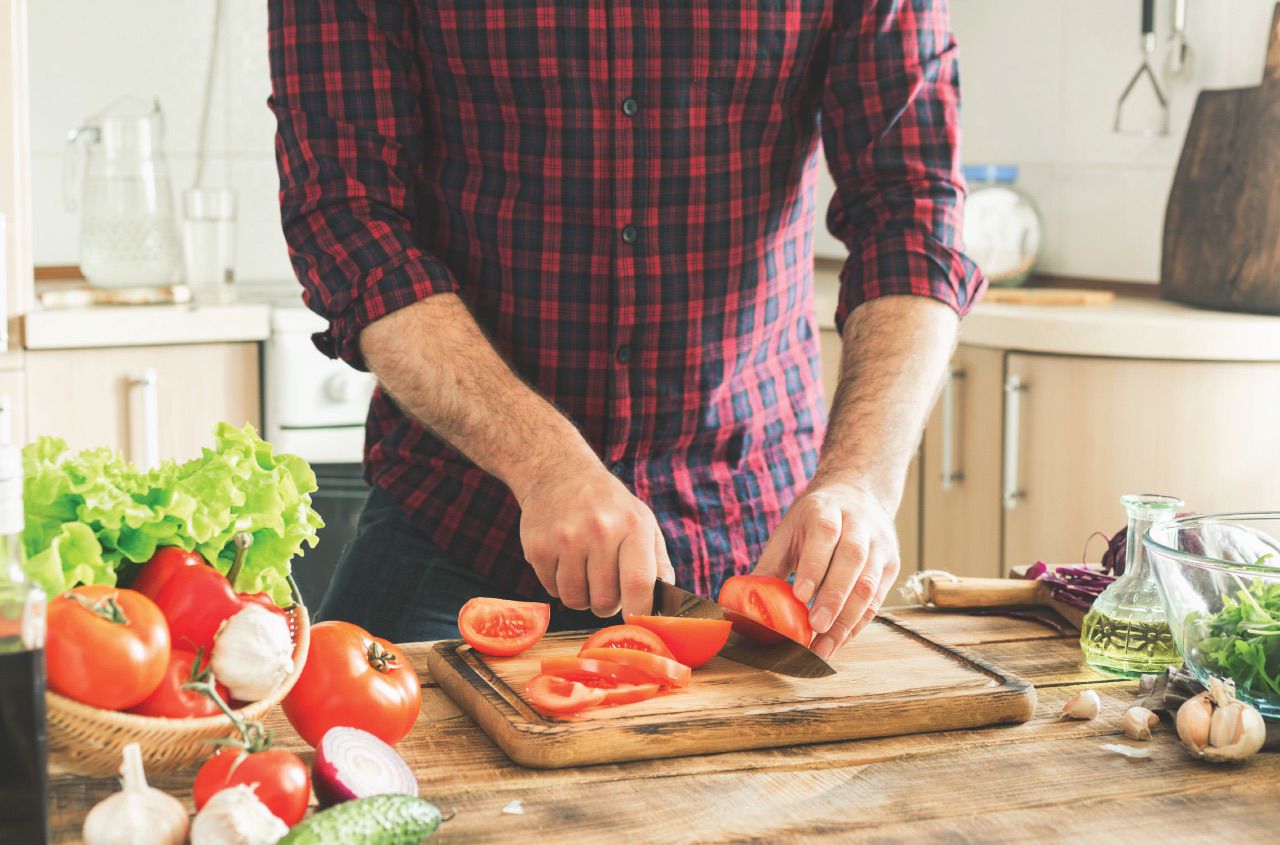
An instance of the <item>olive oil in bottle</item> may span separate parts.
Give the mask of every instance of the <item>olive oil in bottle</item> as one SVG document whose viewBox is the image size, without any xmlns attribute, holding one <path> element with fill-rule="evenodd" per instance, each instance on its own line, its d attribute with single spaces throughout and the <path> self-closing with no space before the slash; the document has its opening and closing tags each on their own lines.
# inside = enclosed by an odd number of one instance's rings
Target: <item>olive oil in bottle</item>
<svg viewBox="0 0 1280 845">
<path fill-rule="evenodd" d="M 1085 661 L 1096 670 L 1113 675 L 1135 678 L 1143 674 L 1162 673 L 1167 667 L 1180 665 L 1182 661 L 1176 649 L 1165 615 L 1162 598 L 1142 540 L 1143 535 L 1152 524 L 1174 518 L 1184 502 L 1173 497 L 1154 495 L 1126 495 L 1120 499 L 1129 515 L 1124 573 L 1098 597 L 1082 622 L 1080 644 Z"/>
</svg>

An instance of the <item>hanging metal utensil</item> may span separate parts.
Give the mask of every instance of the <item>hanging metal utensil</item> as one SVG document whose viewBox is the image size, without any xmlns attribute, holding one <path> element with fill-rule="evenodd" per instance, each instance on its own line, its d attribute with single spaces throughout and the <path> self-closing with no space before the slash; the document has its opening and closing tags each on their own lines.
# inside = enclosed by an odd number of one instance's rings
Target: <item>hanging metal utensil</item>
<svg viewBox="0 0 1280 845">
<path fill-rule="evenodd" d="M 1145 128 L 1132 133 L 1148 137 L 1157 134 L 1166 136 L 1169 132 L 1169 103 L 1150 64 L 1150 59 L 1155 50 L 1156 42 L 1154 27 L 1154 10 L 1155 0 L 1141 0 L 1141 39 L 1140 43 L 1142 62 L 1122 92 L 1116 106 L 1113 132 L 1122 133 L 1122 117 L 1126 102 L 1139 84 L 1143 77 L 1147 77 L 1159 107 L 1159 126 L 1157 130 Z"/>
<path fill-rule="evenodd" d="M 1194 74 L 1192 49 L 1186 34 L 1187 0 L 1171 0 L 1171 28 L 1164 66 L 1164 79 L 1169 86 L 1190 80 Z"/>
</svg>

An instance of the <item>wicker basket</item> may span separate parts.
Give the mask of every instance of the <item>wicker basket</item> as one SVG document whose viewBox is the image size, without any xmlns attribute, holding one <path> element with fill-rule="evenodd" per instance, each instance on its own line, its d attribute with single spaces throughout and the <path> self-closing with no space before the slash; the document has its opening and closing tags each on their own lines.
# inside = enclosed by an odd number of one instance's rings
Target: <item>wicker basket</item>
<svg viewBox="0 0 1280 845">
<path fill-rule="evenodd" d="M 237 732 L 225 715 L 186 719 L 150 717 L 95 708 L 50 691 L 46 695 L 50 766 L 90 777 L 109 777 L 119 773 L 124 745 L 137 741 L 141 746 L 145 768 L 148 774 L 179 770 L 210 756 L 215 747 L 208 740 L 236 736 Z M 305 664 L 310 644 L 310 621 L 305 606 L 300 601 L 287 611 L 296 622 L 294 670 L 271 695 L 237 710 L 238 714 L 248 720 L 259 720 L 272 708 L 281 702 L 296 682 Z"/>
</svg>

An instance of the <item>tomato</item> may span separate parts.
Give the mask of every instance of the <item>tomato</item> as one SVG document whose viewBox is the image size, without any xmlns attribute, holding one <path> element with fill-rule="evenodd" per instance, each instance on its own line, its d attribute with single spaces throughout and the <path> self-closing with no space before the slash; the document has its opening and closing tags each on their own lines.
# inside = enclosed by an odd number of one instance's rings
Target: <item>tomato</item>
<svg viewBox="0 0 1280 845">
<path fill-rule="evenodd" d="M 132 707 L 148 697 L 163 680 L 169 659 L 170 637 L 161 612 L 149 598 L 135 591 L 100 585 L 76 587 L 52 600 L 47 612 L 46 670 L 49 689 L 88 705 L 114 710 Z"/>
<path fill-rule="evenodd" d="M 214 794 L 228 787 L 240 785 L 254 786 L 256 796 L 272 813 L 289 826 L 297 824 L 305 814 L 310 796 L 310 779 L 307 767 L 297 755 L 284 749 L 271 749 L 249 753 L 239 749 L 227 749 L 216 754 L 203 764 L 195 779 L 193 793 L 196 810 L 200 810 Z"/>
<path fill-rule="evenodd" d="M 514 601 L 479 597 L 468 601 L 459 611 L 458 624 L 462 638 L 477 651 L 494 656 L 511 656 L 521 653 L 539 642 L 547 630 L 550 616 L 550 607 L 548 603 Z"/>
<path fill-rule="evenodd" d="M 221 712 L 215 703 L 207 696 L 197 691 L 182 689 L 185 683 L 206 681 L 212 677 L 208 661 L 199 658 L 196 652 L 172 647 L 167 668 L 159 685 L 146 699 L 131 708 L 129 712 L 141 715 L 168 718 L 186 718 L 216 716 Z M 225 702 L 231 700 L 228 690 L 221 684 L 215 682 L 215 689 Z"/>
<path fill-rule="evenodd" d="M 597 631 L 586 640 L 580 652 L 588 649 L 607 648 L 620 648 L 652 653 L 668 658 L 673 658 L 672 652 L 655 633 L 637 625 L 625 624 L 607 627 Z"/>
<path fill-rule="evenodd" d="M 527 687 L 528 700 L 536 709 L 557 714 L 571 714 L 602 703 L 606 697 L 606 692 L 602 689 L 589 687 L 581 683 L 548 675 L 539 674 L 531 679 Z"/>
<path fill-rule="evenodd" d="M 147 563 L 138 572 L 131 586 L 135 591 L 143 593 L 154 601 L 162 588 L 174 573 L 185 567 L 207 565 L 205 559 L 196 551 L 187 551 L 179 547 L 160 547 Z"/>
<path fill-rule="evenodd" d="M 619 684 L 608 687 L 601 687 L 606 695 L 600 706 L 612 706 L 638 702 L 650 699 L 657 696 L 661 689 L 660 685 L 655 682 L 640 684 Z"/>
<path fill-rule="evenodd" d="M 622 648 L 592 648 L 579 652 L 581 658 L 615 662 L 642 672 L 665 687 L 685 687 L 690 683 L 691 669 L 673 659 L 651 653 Z"/>
<path fill-rule="evenodd" d="M 592 679 L 603 679 L 615 684 L 643 684 L 651 682 L 653 678 L 641 671 L 609 660 L 590 660 L 574 657 L 557 656 L 542 659 L 540 673 L 591 684 Z"/>
<path fill-rule="evenodd" d="M 215 634 L 223 622 L 242 608 L 243 604 L 225 577 L 211 566 L 186 566 L 174 570 L 160 588 L 154 600 L 168 622 L 171 641 L 178 647 L 212 653 Z"/>
<path fill-rule="evenodd" d="M 395 645 L 372 636 L 356 625 L 339 621 L 326 621 L 311 628 L 310 650 L 303 670 L 296 684 L 283 701 L 283 710 L 290 723 L 304 740 L 314 747 L 331 727 L 340 726 L 360 728 L 394 746 L 412 729 L 422 704 L 419 678 L 402 651 Z"/>
<path fill-rule="evenodd" d="M 795 598 L 791 587 L 785 580 L 771 576 L 737 575 L 726 580 L 722 586 L 718 600 L 721 605 L 742 615 L 733 619 L 735 629 L 744 635 L 763 643 L 780 641 L 783 636 L 808 647 L 813 637 L 807 605 Z"/>
<path fill-rule="evenodd" d="M 677 661 L 691 668 L 698 668 L 715 656 L 726 643 L 732 628 L 732 622 L 722 620 L 659 616 L 632 616 L 627 617 L 628 624 L 642 627 L 655 633 L 669 649 Z"/>
</svg>

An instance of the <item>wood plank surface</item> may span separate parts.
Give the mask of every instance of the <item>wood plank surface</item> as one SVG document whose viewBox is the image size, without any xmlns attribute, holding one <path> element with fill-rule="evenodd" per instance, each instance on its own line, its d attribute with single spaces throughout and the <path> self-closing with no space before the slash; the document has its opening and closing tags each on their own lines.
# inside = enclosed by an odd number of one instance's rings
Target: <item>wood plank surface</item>
<svg viewBox="0 0 1280 845">
<path fill-rule="evenodd" d="M 650 700 L 620 707 L 596 708 L 570 716 L 546 716 L 534 710 L 522 696 L 545 658 L 576 656 L 584 638 L 580 632 L 551 635 L 519 656 L 505 658 L 484 656 L 459 641 L 440 642 L 429 654 L 430 674 L 511 758 L 526 766 L 545 768 L 680 756 L 1022 722 L 1033 713 L 1035 692 L 1027 682 L 984 665 L 980 659 L 934 644 L 897 622 L 881 618 L 831 660 L 836 673 L 824 678 L 789 678 L 717 657 L 698 670 L 688 688 L 668 691 Z"/>
<path fill-rule="evenodd" d="M 545 840 L 559 843 L 832 842 L 1116 842 L 1267 842 L 1280 824 L 1280 754 L 1261 754 L 1239 767 L 1217 767 L 1195 761 L 1183 752 L 1168 724 L 1157 726 L 1150 760 L 1128 760 L 1097 748 L 1103 742 L 1124 742 L 1118 723 L 1137 689 L 1130 681 L 1069 681 L 1082 674 L 1074 636 L 1059 637 L 1032 622 L 901 609 L 892 615 L 940 642 L 954 643 L 994 664 L 1008 657 L 1031 669 L 1041 685 L 1034 717 L 1019 725 L 552 770 L 534 770 L 515 765 L 447 697 L 424 670 L 431 644 L 410 644 L 405 650 L 424 680 L 422 714 L 415 729 L 398 748 L 415 771 L 424 794 L 456 814 L 432 840 L 451 844 Z M 53 778 L 55 842 L 76 842 L 85 812 L 117 788 L 115 782 L 62 775 Z M 1062 704 L 1070 694 L 1092 686 L 1103 698 L 1103 716 L 1087 723 L 1060 719 Z M 153 783 L 189 803 L 193 771 L 153 777 Z M 310 752 L 277 711 L 267 720 L 282 745 L 310 758 Z M 523 800 L 524 815 L 503 815 L 502 808 L 515 797 Z"/>
</svg>

